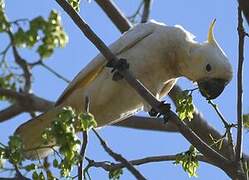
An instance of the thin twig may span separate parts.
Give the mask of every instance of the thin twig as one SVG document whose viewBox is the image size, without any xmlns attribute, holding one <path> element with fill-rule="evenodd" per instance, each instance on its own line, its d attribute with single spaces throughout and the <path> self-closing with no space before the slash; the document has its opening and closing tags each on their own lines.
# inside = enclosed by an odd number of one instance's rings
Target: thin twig
<svg viewBox="0 0 249 180">
<path fill-rule="evenodd" d="M 15 44 L 13 35 L 11 31 L 6 32 L 8 33 L 11 43 L 12 47 L 15 60 L 15 61 L 21 68 L 23 70 L 24 76 L 25 81 L 23 90 L 25 91 L 23 92 L 29 92 L 31 89 L 31 84 L 32 84 L 31 80 L 32 74 L 29 66 L 26 60 L 23 59 L 20 55 Z"/>
<path fill-rule="evenodd" d="M 139 16 L 140 16 L 141 7 L 142 9 L 144 2 L 143 4 L 143 0 L 142 0 L 138 6 L 136 10 L 132 15 L 128 16 L 128 19 L 133 23 L 137 22 L 136 21 L 136 17 Z"/>
<path fill-rule="evenodd" d="M 107 153 L 117 161 L 122 163 L 137 179 L 141 180 L 146 179 L 132 164 L 121 155 L 116 153 L 109 148 L 106 143 L 100 136 L 94 128 L 93 131 L 94 132 L 101 143 L 101 144 Z"/>
<path fill-rule="evenodd" d="M 83 171 L 85 155 L 88 142 L 88 130 L 84 131 L 82 131 L 82 142 L 83 140 L 80 152 L 81 158 L 80 163 L 79 161 L 78 172 L 78 179 L 81 180 L 83 179 Z M 86 96 L 85 99 L 85 112 L 88 113 L 89 113 L 90 101 L 88 96 Z"/>
<path fill-rule="evenodd" d="M 239 45 L 238 49 L 239 57 L 238 62 L 237 81 L 237 120 L 238 128 L 237 135 L 236 154 L 236 162 L 239 163 L 242 157 L 243 141 L 243 79 L 243 71 L 244 51 L 244 38 L 245 34 L 244 33 L 243 22 L 242 13 L 240 7 L 238 9 L 238 25 Z"/>
<path fill-rule="evenodd" d="M 26 180 L 27 178 L 22 175 L 18 168 L 16 164 L 14 164 L 14 166 L 16 173 L 16 178 L 19 180 Z"/>
<path fill-rule="evenodd" d="M 218 105 L 213 103 L 212 100 L 208 100 L 208 103 L 212 106 L 219 117 L 224 125 L 225 128 L 228 128 L 230 125 L 223 115 L 220 111 L 218 107 Z"/>
<path fill-rule="evenodd" d="M 5 56 L 8 51 L 11 47 L 11 44 L 12 43 L 8 44 L 4 50 L 0 52 L 0 55 Z"/>
<path fill-rule="evenodd" d="M 244 51 L 244 40 L 245 34 L 243 26 L 243 21 L 242 12 L 239 6 L 238 8 L 238 32 L 239 40 L 238 51 L 239 51 L 237 76 L 237 122 L 238 126 L 237 135 L 237 141 L 236 148 L 235 161 L 237 169 L 237 174 L 238 179 L 242 179 L 240 178 L 244 175 L 245 177 L 245 173 L 243 173 L 242 157 L 243 147 L 243 71 Z"/>
<path fill-rule="evenodd" d="M 159 156 L 152 156 L 139 159 L 133 160 L 128 161 L 133 165 L 135 166 L 142 165 L 150 163 L 163 162 L 170 161 L 174 161 L 177 159 L 177 155 L 163 155 Z M 99 162 L 94 161 L 86 157 L 87 160 L 89 164 L 89 166 L 99 168 L 99 167 L 102 168 L 107 171 L 112 171 L 118 169 L 125 168 L 125 165 L 122 163 L 115 163 L 103 161 Z M 202 155 L 197 155 L 196 157 L 198 161 L 206 162 L 207 163 L 211 164 L 215 166 L 217 166 L 217 165 L 210 161 L 205 157 Z"/>
<path fill-rule="evenodd" d="M 226 130 L 224 137 L 227 137 L 229 147 L 228 145 L 228 147 L 230 150 L 230 159 L 233 160 L 234 160 L 235 154 L 234 148 L 232 135 L 231 130 L 232 127 L 235 127 L 235 125 L 228 122 L 220 111 L 218 107 L 218 105 L 214 104 L 212 100 L 208 100 L 208 103 L 211 104 L 211 105 L 214 109 L 224 125 L 224 126 Z"/>
<path fill-rule="evenodd" d="M 60 79 L 66 82 L 66 83 L 70 83 L 70 80 L 67 79 L 60 74 L 58 73 L 53 69 L 45 64 L 41 61 L 40 60 L 40 65 L 46 69 Z"/>
<path fill-rule="evenodd" d="M 83 179 L 83 170 L 84 164 L 83 164 L 85 157 L 86 149 L 88 142 L 88 133 L 87 131 L 83 131 L 82 134 L 83 141 L 80 153 L 82 159 L 81 160 L 79 163 L 78 172 L 78 179 L 81 180 Z"/>
</svg>

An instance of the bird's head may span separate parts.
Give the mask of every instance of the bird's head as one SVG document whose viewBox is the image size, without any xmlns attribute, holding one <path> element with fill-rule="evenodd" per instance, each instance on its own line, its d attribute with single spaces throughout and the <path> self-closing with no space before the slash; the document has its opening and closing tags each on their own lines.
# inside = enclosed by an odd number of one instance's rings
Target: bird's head
<svg viewBox="0 0 249 180">
<path fill-rule="evenodd" d="M 208 40 L 202 44 L 198 45 L 191 49 L 190 54 L 190 60 L 187 69 L 186 74 L 187 72 L 187 77 L 197 83 L 200 91 L 202 95 L 208 99 L 213 99 L 219 96 L 223 91 L 226 85 L 231 81 L 232 77 L 232 67 L 227 57 L 216 41 L 214 37 L 213 32 L 215 21 L 215 19 L 210 26 L 208 34 Z"/>
</svg>

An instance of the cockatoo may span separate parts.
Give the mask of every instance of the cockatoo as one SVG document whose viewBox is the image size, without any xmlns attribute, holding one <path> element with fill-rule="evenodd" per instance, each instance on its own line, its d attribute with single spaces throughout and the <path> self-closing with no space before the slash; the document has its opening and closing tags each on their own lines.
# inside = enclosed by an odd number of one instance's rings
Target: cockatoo
<svg viewBox="0 0 249 180">
<path fill-rule="evenodd" d="M 117 57 L 126 59 L 129 64 L 129 68 L 135 77 L 140 81 L 159 99 L 167 95 L 176 82 L 179 77 L 184 77 L 198 84 L 202 95 L 210 99 L 215 98 L 221 94 L 224 88 L 232 78 L 232 68 L 227 57 L 216 41 L 213 34 L 214 22 L 210 25 L 208 36 L 208 40 L 203 43 L 196 42 L 193 35 L 180 26 L 176 26 L 172 27 L 155 21 L 136 25 L 125 33 L 115 42 L 108 47 Z M 124 79 L 117 81 L 112 80 L 113 75 L 110 68 L 106 68 L 107 61 L 100 53 L 84 68 L 78 74 L 72 81 L 61 95 L 52 109 L 29 121 L 18 127 L 15 133 L 20 136 L 24 143 L 25 149 L 31 149 L 40 146 L 42 141 L 41 136 L 42 132 L 49 126 L 63 107 L 70 106 L 78 112 L 83 112 L 85 104 L 85 97 L 90 97 L 90 111 L 94 116 L 99 127 L 115 123 L 124 119 L 143 109 L 147 109 L 148 105 Z M 40 157 L 48 156 L 48 149 L 41 149 L 34 153 L 29 153 L 31 158 L 38 153 Z"/>
</svg>

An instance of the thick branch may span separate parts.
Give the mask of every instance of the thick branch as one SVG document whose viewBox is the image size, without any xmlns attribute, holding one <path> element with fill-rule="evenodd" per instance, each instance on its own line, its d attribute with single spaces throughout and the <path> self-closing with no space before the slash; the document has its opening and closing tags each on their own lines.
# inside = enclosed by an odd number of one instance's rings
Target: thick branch
<svg viewBox="0 0 249 180">
<path fill-rule="evenodd" d="M 129 21 L 125 16 L 115 4 L 112 0 L 95 0 L 98 4 L 103 10 L 106 14 L 116 26 L 119 30 L 122 33 L 126 31 L 132 27 L 132 25 Z"/>
<path fill-rule="evenodd" d="M 126 70 L 118 70 L 123 75 L 125 79 L 137 92 L 141 96 L 158 112 L 164 115 L 169 115 L 167 116 L 173 117 L 173 123 L 175 123 L 182 135 L 192 144 L 203 154 L 211 160 L 219 164 L 223 167 L 227 168 L 231 168 L 231 162 L 215 151 L 211 148 L 196 135 L 192 130 L 188 128 L 184 122 L 182 122 L 171 110 L 170 112 L 162 106 L 161 102 L 156 99 L 140 82 L 133 77 L 129 70 L 125 69 Z M 56 0 L 59 5 L 65 10 L 75 23 L 82 31 L 85 35 L 100 51 L 107 60 L 112 61 L 114 65 L 119 61 L 115 56 L 103 42 L 90 28 L 84 21 L 65 0 Z"/>
<path fill-rule="evenodd" d="M 4 111 L 0 111 L 0 122 L 3 122 L 9 119 L 10 118 L 15 116 L 17 112 L 22 113 L 18 111 L 27 112 L 38 111 L 43 112 L 48 110 L 53 107 L 53 102 L 47 100 L 37 96 L 36 95 L 23 92 L 18 92 L 8 89 L 0 88 L 0 96 L 6 96 L 6 97 L 15 101 L 16 105 L 13 106 L 14 109 L 14 107 L 17 109 L 10 111 L 10 109 L 7 111 L 6 112 L 6 108 Z"/>
<path fill-rule="evenodd" d="M 249 1 L 247 0 L 238 0 L 239 5 L 241 9 L 242 10 L 244 15 L 246 19 L 248 24 L 249 24 Z"/>
<path fill-rule="evenodd" d="M 144 23 L 148 21 L 151 8 L 152 4 L 152 0 L 143 0 L 144 2 L 143 8 L 143 12 L 141 20 L 141 23 Z"/>
<path fill-rule="evenodd" d="M 16 104 L 14 104 L 10 106 L 5 109 L 1 110 L 0 113 L 0 122 L 2 122 L 9 119 L 14 117 L 18 115 L 23 112 L 23 109 L 21 108 L 22 107 Z"/>
<path fill-rule="evenodd" d="M 115 124 L 113 124 L 113 126 L 117 126 L 131 128 L 143 130 L 164 131 L 165 132 L 179 132 L 178 128 L 170 121 L 164 125 L 164 121 L 163 118 L 142 117 L 140 116 L 131 116 L 126 119 L 119 122 Z"/>
</svg>

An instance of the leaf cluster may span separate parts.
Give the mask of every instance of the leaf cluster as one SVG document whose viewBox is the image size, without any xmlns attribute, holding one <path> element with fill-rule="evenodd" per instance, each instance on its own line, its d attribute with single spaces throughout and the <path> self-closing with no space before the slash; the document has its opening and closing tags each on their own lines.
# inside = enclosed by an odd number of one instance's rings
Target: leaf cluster
<svg viewBox="0 0 249 180">
<path fill-rule="evenodd" d="M 0 0 L 0 32 L 3 32 L 8 30 L 10 26 L 10 23 L 9 23 L 5 14 L 5 5 L 4 0 Z"/>
<path fill-rule="evenodd" d="M 180 119 L 183 120 L 188 119 L 189 121 L 192 120 L 194 111 L 194 107 L 192 99 L 192 95 L 191 91 L 187 90 L 186 90 L 184 91 L 182 92 L 184 93 L 179 94 L 176 101 L 176 105 L 177 109 L 176 110 Z"/>
<path fill-rule="evenodd" d="M 122 174 L 123 174 L 123 170 L 120 168 L 121 169 L 117 169 L 109 171 L 109 179 L 112 180 L 119 180 Z"/>
<path fill-rule="evenodd" d="M 47 20 L 40 16 L 35 18 L 30 21 L 29 22 L 29 28 L 28 30 L 24 30 L 24 28 L 19 26 L 18 30 L 17 31 L 14 35 L 14 40 L 15 44 L 19 47 L 26 48 L 26 47 L 31 48 L 35 46 L 38 42 L 40 42 L 36 50 L 41 58 L 47 58 L 51 56 L 53 52 L 56 47 L 64 47 L 68 41 L 68 38 L 66 34 L 63 29 L 60 16 L 55 10 L 51 11 L 49 16 Z"/>
<path fill-rule="evenodd" d="M 57 117 L 53 122 L 51 128 L 46 129 L 42 136 L 45 144 L 50 144 L 56 141 L 56 143 L 59 147 L 59 152 L 63 157 L 60 156 L 60 161 L 54 158 L 53 165 L 54 167 L 60 169 L 61 177 L 69 177 L 73 166 L 75 166 L 82 160 L 79 152 L 79 148 L 81 143 L 76 134 L 76 123 L 77 125 L 77 129 L 85 131 L 94 126 L 96 126 L 96 122 L 93 116 L 89 113 L 81 113 L 77 115 L 74 110 L 70 107 L 64 107 Z"/>
<path fill-rule="evenodd" d="M 80 0 L 68 0 L 68 3 L 73 7 L 75 11 L 79 12 L 80 10 Z"/>
<path fill-rule="evenodd" d="M 243 117 L 243 122 L 244 128 L 247 128 L 248 130 L 249 126 L 249 114 L 244 114 Z"/>
<path fill-rule="evenodd" d="M 177 154 L 176 160 L 175 160 L 174 164 L 181 164 L 184 171 L 187 172 L 190 177 L 194 176 L 197 177 L 196 171 L 199 166 L 199 163 L 197 159 L 197 152 L 196 148 L 195 148 L 191 145 L 188 151 L 181 153 Z"/>
</svg>

